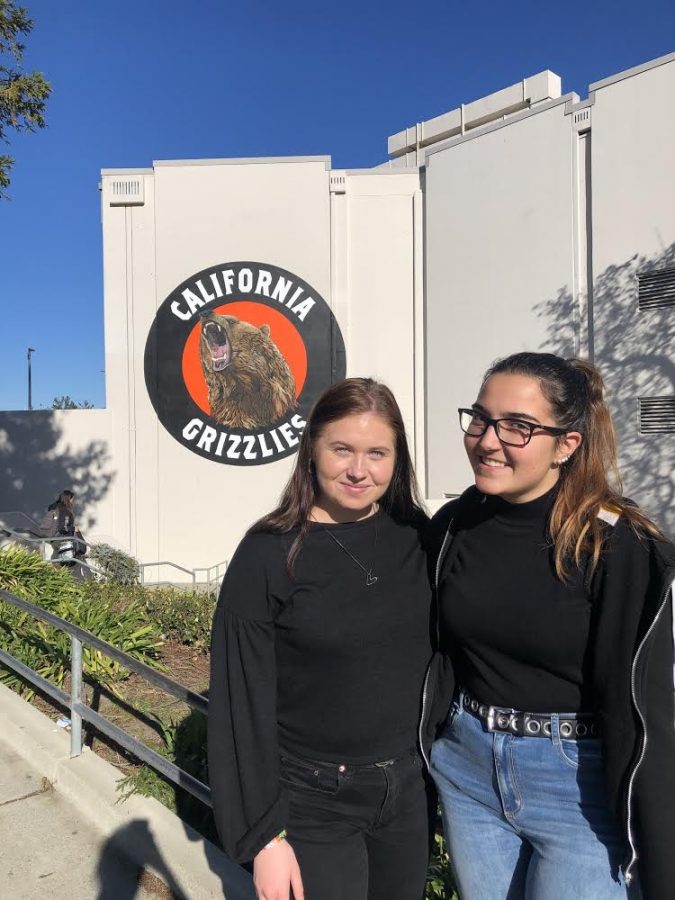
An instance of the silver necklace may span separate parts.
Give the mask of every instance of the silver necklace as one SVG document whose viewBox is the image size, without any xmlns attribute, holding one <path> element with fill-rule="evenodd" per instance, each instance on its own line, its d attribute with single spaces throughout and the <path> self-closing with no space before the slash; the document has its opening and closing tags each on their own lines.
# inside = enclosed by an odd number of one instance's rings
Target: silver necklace
<svg viewBox="0 0 675 900">
<path fill-rule="evenodd" d="M 370 586 L 378 581 L 378 577 L 372 573 L 372 568 L 367 568 L 332 532 L 322 525 L 323 530 L 352 560 L 366 575 L 365 586 Z M 378 524 L 376 521 L 373 549 L 374 556 L 377 543 L 378 531 Z"/>
</svg>

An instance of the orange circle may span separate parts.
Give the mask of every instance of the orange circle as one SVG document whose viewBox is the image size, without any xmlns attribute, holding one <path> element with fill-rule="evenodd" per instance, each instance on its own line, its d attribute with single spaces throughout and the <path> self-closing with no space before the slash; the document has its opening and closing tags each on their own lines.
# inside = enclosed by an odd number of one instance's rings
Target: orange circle
<svg viewBox="0 0 675 900">
<path fill-rule="evenodd" d="M 304 342 L 295 326 L 282 313 L 260 303 L 245 301 L 235 301 L 213 309 L 216 314 L 232 315 L 257 327 L 267 324 L 270 329 L 270 336 L 289 366 L 294 377 L 296 389 L 296 398 L 300 395 L 306 379 L 307 371 L 307 355 Z M 182 374 L 185 385 L 190 395 L 198 407 L 207 415 L 211 414 L 208 399 L 208 392 L 201 365 L 200 346 L 201 325 L 198 321 L 191 331 L 185 343 L 182 359 Z"/>
</svg>

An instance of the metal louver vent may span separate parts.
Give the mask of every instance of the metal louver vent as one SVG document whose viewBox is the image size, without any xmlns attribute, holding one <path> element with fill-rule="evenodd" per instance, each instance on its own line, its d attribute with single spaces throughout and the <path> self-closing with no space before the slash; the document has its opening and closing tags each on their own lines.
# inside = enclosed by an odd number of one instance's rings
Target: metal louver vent
<svg viewBox="0 0 675 900">
<path fill-rule="evenodd" d="M 652 434 L 675 433 L 675 395 L 667 396 L 638 398 L 638 411 L 639 433 L 644 434 Z"/>
<path fill-rule="evenodd" d="M 144 205 L 144 179 L 140 176 L 125 176 L 113 179 L 110 179 L 105 182 L 105 187 L 108 203 L 112 206 L 119 206 L 140 205 Z"/>
<path fill-rule="evenodd" d="M 662 309 L 675 307 L 675 267 L 638 274 L 638 310 Z"/>
<path fill-rule="evenodd" d="M 346 193 L 346 175 L 342 172 L 333 172 L 330 176 L 330 192 L 338 194 Z"/>
<path fill-rule="evenodd" d="M 579 133 L 585 132 L 591 130 L 591 111 L 590 106 L 576 111 L 573 115 L 573 126 L 575 131 Z"/>
</svg>

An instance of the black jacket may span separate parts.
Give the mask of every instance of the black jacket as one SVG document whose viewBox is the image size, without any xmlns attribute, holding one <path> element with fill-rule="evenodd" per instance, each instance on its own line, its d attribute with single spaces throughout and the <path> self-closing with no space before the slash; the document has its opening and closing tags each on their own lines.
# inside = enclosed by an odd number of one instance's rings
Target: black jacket
<svg viewBox="0 0 675 900">
<path fill-rule="evenodd" d="M 63 503 L 59 501 L 55 501 L 48 506 L 48 513 L 51 513 L 54 519 L 53 533 L 47 536 L 59 536 L 57 535 L 71 536 L 75 534 L 74 523 L 74 516 L 72 510 Z M 45 521 L 48 517 L 49 516 L 45 516 Z"/>
<path fill-rule="evenodd" d="M 675 711 L 673 687 L 673 595 L 675 591 L 675 547 L 669 543 L 638 536 L 621 517 L 615 524 L 606 523 L 607 536 L 594 591 L 593 623 L 594 657 L 593 686 L 597 715 L 601 721 L 606 785 L 609 802 L 623 828 L 630 852 L 623 869 L 630 884 L 637 863 L 644 900 L 659 900 L 672 895 L 675 883 L 675 854 L 671 845 L 675 829 Z M 420 739 L 426 753 L 446 715 L 455 688 L 450 649 L 438 623 L 438 596 L 435 590 L 435 609 L 437 650 L 428 671 L 424 691 Z M 432 583 L 437 587 L 440 570 L 453 551 L 453 538 L 474 516 L 482 495 L 472 486 L 459 498 L 445 505 L 430 522 L 427 545 Z"/>
</svg>

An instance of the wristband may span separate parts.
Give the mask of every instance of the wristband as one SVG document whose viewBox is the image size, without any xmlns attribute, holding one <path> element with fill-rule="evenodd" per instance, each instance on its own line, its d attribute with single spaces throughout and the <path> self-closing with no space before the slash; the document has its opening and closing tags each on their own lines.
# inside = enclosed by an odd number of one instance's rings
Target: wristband
<svg viewBox="0 0 675 900">
<path fill-rule="evenodd" d="M 264 845 L 263 849 L 270 849 L 276 846 L 287 838 L 287 831 L 284 829 L 274 837 L 266 844 Z"/>
</svg>

